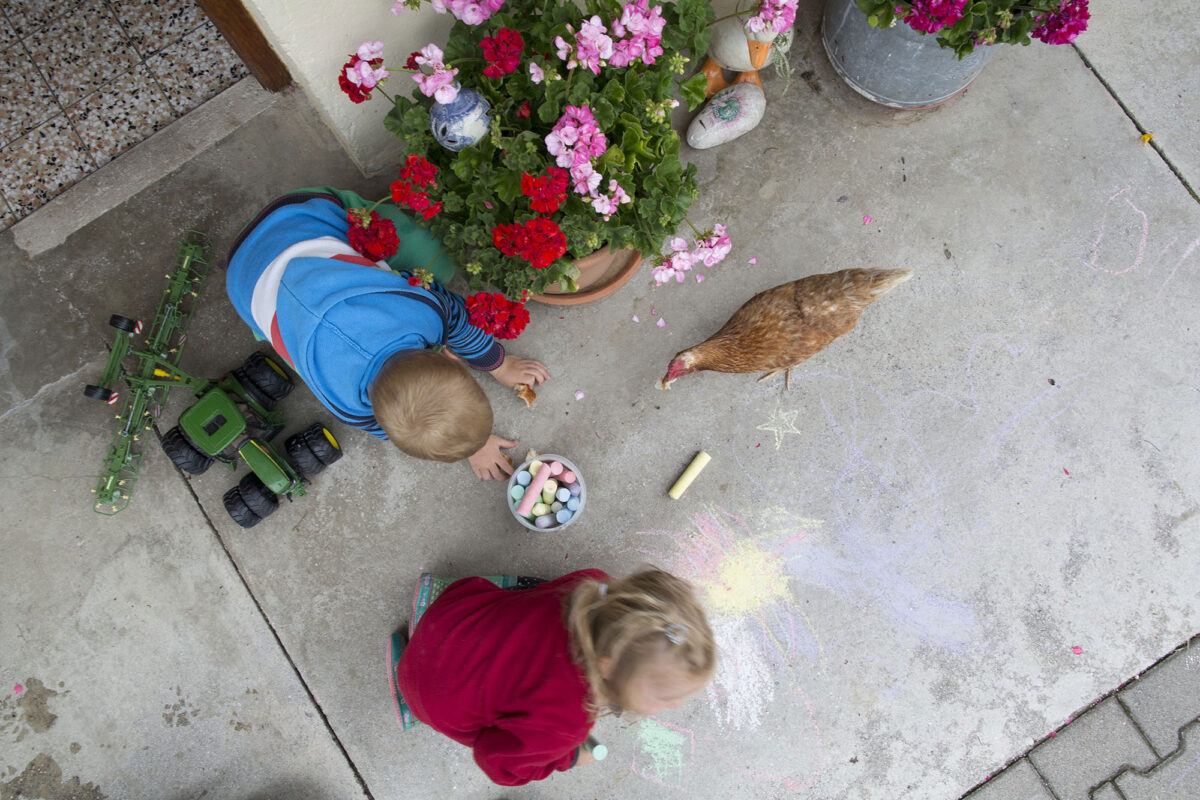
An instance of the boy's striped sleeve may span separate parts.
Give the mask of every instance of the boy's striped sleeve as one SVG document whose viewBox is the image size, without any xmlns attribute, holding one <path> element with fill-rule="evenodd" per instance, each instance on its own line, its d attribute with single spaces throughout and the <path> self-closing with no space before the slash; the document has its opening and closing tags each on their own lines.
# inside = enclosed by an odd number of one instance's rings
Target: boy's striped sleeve
<svg viewBox="0 0 1200 800">
<path fill-rule="evenodd" d="M 445 325 L 444 343 L 476 370 L 487 371 L 495 370 L 503 363 L 505 356 L 505 349 L 489 334 L 469 323 L 469 318 L 464 299 L 434 281 L 428 290 L 439 306 Z"/>
</svg>

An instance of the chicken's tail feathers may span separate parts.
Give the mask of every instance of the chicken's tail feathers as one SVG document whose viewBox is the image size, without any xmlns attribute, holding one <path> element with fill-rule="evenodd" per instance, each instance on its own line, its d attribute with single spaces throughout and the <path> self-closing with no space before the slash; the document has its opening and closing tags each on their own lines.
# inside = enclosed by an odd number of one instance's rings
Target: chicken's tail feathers
<svg viewBox="0 0 1200 800">
<path fill-rule="evenodd" d="M 910 269 L 881 269 L 879 270 L 871 270 L 871 277 L 868 292 L 874 298 L 878 298 L 898 285 L 910 279 L 915 273 Z"/>
</svg>

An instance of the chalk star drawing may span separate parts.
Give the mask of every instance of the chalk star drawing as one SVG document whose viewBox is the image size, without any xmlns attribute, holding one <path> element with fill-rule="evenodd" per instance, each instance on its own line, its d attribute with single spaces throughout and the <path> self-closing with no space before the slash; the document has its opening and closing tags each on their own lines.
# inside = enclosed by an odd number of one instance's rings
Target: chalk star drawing
<svg viewBox="0 0 1200 800">
<path fill-rule="evenodd" d="M 780 449 L 782 441 L 784 435 L 790 433 L 802 435 L 801 431 L 795 427 L 795 421 L 799 413 L 799 410 L 782 411 L 777 407 L 769 421 L 756 427 L 756 429 L 770 431 L 775 434 L 775 446 L 776 450 Z"/>
</svg>

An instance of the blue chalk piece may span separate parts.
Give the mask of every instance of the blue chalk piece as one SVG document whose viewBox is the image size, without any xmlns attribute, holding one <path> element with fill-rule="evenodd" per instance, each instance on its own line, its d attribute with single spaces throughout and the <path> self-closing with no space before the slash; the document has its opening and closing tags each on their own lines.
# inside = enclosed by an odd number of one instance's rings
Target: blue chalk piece
<svg viewBox="0 0 1200 800">
<path fill-rule="evenodd" d="M 570 499 L 571 495 L 570 490 L 566 487 L 562 487 L 557 490 L 556 495 L 556 499 L 560 502 L 566 503 Z"/>
<path fill-rule="evenodd" d="M 520 500 L 523 496 L 525 492 L 525 486 L 515 485 L 510 490 L 510 497 L 514 500 Z"/>
<path fill-rule="evenodd" d="M 540 529 L 545 529 L 551 527 L 555 522 L 555 518 L 550 515 L 544 515 L 536 518 L 535 521 L 535 525 Z"/>
<path fill-rule="evenodd" d="M 582 490 L 581 485 L 577 482 L 568 485 L 568 490 L 572 496 L 579 496 Z"/>
<path fill-rule="evenodd" d="M 571 497 L 566 504 L 566 508 L 572 512 L 578 511 L 580 505 L 580 501 L 578 497 Z"/>
<path fill-rule="evenodd" d="M 527 487 L 532 481 L 532 476 L 527 470 L 520 470 L 516 476 L 516 483 L 523 487 Z"/>
<path fill-rule="evenodd" d="M 574 513 L 568 509 L 564 508 L 558 511 L 555 518 L 559 524 L 563 524 L 570 520 Z"/>
</svg>

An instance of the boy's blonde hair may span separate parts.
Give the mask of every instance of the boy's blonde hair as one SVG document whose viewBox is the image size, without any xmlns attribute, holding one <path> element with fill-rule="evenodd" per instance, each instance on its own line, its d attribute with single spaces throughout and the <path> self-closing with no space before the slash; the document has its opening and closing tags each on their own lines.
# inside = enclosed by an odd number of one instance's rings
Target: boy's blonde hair
<svg viewBox="0 0 1200 800">
<path fill-rule="evenodd" d="M 414 457 L 445 462 L 455 462 L 471 455 L 483 447 L 492 431 L 493 413 L 489 402 L 482 389 L 461 363 L 432 350 L 415 350 L 397 355 L 387 362 L 371 384 L 369 395 L 376 420 L 393 443 L 404 452 Z"/>
<path fill-rule="evenodd" d="M 664 652 L 677 658 L 692 677 L 709 680 L 716 668 L 716 646 L 705 613 L 687 582 L 659 569 L 649 568 L 605 584 L 592 580 L 582 582 L 568 598 L 566 620 L 574 659 L 583 668 L 591 690 L 590 710 L 597 716 L 626 707 L 625 694 L 639 668 Z M 601 672 L 600 661 L 603 657 L 613 659 L 607 678 Z"/>
</svg>

